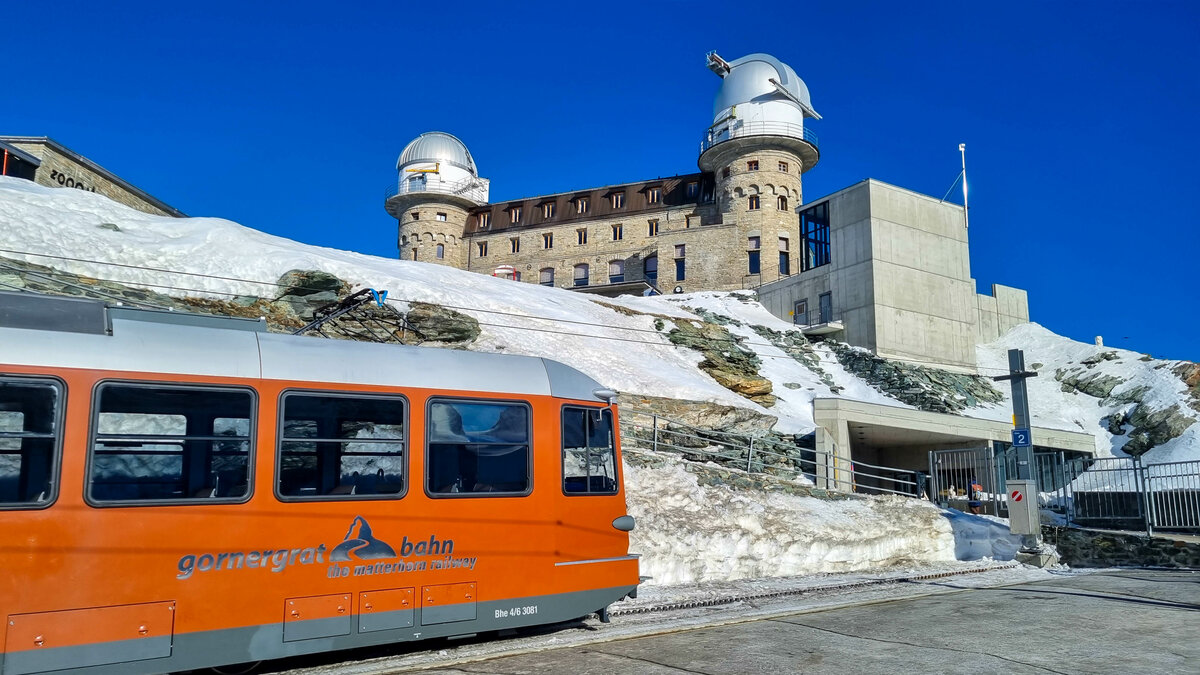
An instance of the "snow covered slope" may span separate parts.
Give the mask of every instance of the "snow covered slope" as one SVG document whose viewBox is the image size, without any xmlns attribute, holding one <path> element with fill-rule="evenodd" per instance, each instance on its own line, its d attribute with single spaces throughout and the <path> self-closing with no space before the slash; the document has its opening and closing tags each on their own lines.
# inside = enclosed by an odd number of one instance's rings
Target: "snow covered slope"
<svg viewBox="0 0 1200 675">
<path fill-rule="evenodd" d="M 404 303 L 419 301 L 451 307 L 478 319 L 483 333 L 470 348 L 548 357 L 568 363 L 620 392 L 740 406 L 778 417 L 776 432 L 803 433 L 813 430 L 812 399 L 828 395 L 904 406 L 843 369 L 829 348 L 815 347 L 823 377 L 765 339 L 753 325 L 787 333 L 793 326 L 770 315 L 746 293 L 710 293 L 610 300 L 422 263 L 381 258 L 301 244 L 216 218 L 175 219 L 144 214 L 89 192 L 41 187 L 25 180 L 0 178 L 0 259 L 20 260 L 130 285 L 172 286 L 171 295 L 276 296 L 276 280 L 291 269 L 322 270 L 361 287 L 389 290 L 389 298 Z M 630 468 L 630 509 L 640 520 L 633 547 L 645 553 L 647 571 L 665 582 L 866 569 L 894 562 L 1004 555 L 1007 540 L 984 522 L 947 519 L 933 506 L 911 500 L 826 502 L 805 497 L 772 494 L 756 501 L 722 488 L 699 486 L 691 474 L 666 468 Z M 1097 434 L 1098 453 L 1119 452 L 1136 430 L 1113 424 L 1113 416 L 1129 412 L 1134 398 L 1157 410 L 1175 406 L 1188 421 L 1200 416 L 1189 406 L 1185 384 L 1173 371 L 1178 362 L 1144 361 L 1139 354 L 1078 344 L 1031 323 L 978 350 L 980 367 L 1006 371 L 1005 350 L 1014 345 L 1026 350 L 1027 363 L 1041 362 L 1043 376 L 1030 381 L 1036 424 Z M 763 361 L 759 374 L 772 382 L 776 404 L 768 410 L 734 393 L 697 368 L 701 355 L 672 345 L 664 334 L 674 319 L 695 319 L 699 310 L 737 319 L 727 328 Z M 1200 425 L 1192 425 L 1183 434 L 1150 451 L 1154 460 L 1200 458 Z M 1101 398 L 1062 389 L 1068 379 L 1094 392 L 1093 373 L 1121 379 Z M 1006 421 L 1011 409 L 1006 402 L 969 408 L 964 414 Z M 15 278 L 0 267 L 0 290 Z"/>
</svg>

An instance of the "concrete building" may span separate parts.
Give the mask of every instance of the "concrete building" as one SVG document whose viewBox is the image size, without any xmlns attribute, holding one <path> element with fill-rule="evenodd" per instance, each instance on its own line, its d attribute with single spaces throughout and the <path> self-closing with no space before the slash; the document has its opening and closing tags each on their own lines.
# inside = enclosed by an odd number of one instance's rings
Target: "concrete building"
<svg viewBox="0 0 1200 675">
<path fill-rule="evenodd" d="M 150 195 L 80 154 L 47 137 L 0 136 L 0 175 L 24 178 L 45 186 L 77 189 L 101 194 L 113 200 L 141 211 L 155 215 L 186 217 L 183 212 Z"/>
<path fill-rule="evenodd" d="M 1025 291 L 994 285 L 991 295 L 978 295 L 970 274 L 967 231 L 961 207 L 870 179 L 817 200 L 803 203 L 802 175 L 817 165 L 821 156 L 809 120 L 819 120 L 806 85 L 789 66 L 766 54 L 753 54 L 729 62 L 711 52 L 707 66 L 722 79 L 714 100 L 712 123 L 701 134 L 696 173 L 491 203 L 489 186 L 463 142 L 444 132 L 423 133 L 403 150 L 397 163 L 398 179 L 386 196 L 385 210 L 398 220 L 399 257 L 551 286 L 605 294 L 756 289 L 764 305 L 778 316 L 802 326 L 809 336 L 828 335 L 886 356 L 968 371 L 975 367 L 975 345 L 1029 319 Z"/>
</svg>

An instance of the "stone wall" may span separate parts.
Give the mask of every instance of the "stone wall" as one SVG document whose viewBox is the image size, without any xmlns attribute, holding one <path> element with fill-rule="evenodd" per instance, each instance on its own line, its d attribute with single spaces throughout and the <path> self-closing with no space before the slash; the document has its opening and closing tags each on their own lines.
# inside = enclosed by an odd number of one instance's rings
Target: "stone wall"
<svg viewBox="0 0 1200 675">
<path fill-rule="evenodd" d="M 1173 538 L 1169 535 L 1150 537 L 1142 535 L 1114 533 L 1052 526 L 1043 526 L 1043 537 L 1046 542 L 1055 546 L 1062 562 L 1072 567 L 1145 567 L 1200 568 L 1200 543 Z"/>
<path fill-rule="evenodd" d="M 401 259 L 440 264 L 462 269 L 466 266 L 467 252 L 462 237 L 468 213 L 465 209 L 455 205 L 432 201 L 417 204 L 405 210 L 399 222 L 398 235 L 399 255 Z"/>
<path fill-rule="evenodd" d="M 101 194 L 117 202 L 146 213 L 165 216 L 183 216 L 179 211 L 154 200 L 137 189 L 95 164 L 76 156 L 65 148 L 61 149 L 45 141 L 23 141 L 8 139 L 12 145 L 39 158 L 42 162 L 35 175 L 35 182 L 44 186 L 73 188 Z"/>
</svg>

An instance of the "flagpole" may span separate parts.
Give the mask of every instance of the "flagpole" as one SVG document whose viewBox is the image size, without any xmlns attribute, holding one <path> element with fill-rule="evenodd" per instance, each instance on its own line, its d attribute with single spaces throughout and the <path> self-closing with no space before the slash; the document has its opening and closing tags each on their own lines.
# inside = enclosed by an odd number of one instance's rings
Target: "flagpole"
<svg viewBox="0 0 1200 675">
<path fill-rule="evenodd" d="M 964 228 L 969 230 L 968 201 L 968 197 L 967 180 L 965 160 L 965 143 L 960 143 L 959 148 L 962 159 L 962 168 L 964 207 L 963 205 L 964 217 Z"/>
</svg>

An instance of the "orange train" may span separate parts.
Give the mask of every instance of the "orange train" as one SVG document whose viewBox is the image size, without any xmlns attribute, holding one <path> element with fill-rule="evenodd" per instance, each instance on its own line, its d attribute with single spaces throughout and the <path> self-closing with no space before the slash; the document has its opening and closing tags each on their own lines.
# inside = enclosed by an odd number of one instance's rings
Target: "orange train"
<svg viewBox="0 0 1200 675">
<path fill-rule="evenodd" d="M 266 333 L 261 322 L 112 307 L 95 301 L 0 293 L 0 608 L 5 619 L 0 675 L 52 672 L 155 673 L 563 621 L 599 612 L 605 620 L 609 604 L 637 593 L 638 561 L 627 551 L 633 519 L 626 514 L 614 395 L 579 371 L 547 359 L 340 341 Z"/>
</svg>

